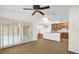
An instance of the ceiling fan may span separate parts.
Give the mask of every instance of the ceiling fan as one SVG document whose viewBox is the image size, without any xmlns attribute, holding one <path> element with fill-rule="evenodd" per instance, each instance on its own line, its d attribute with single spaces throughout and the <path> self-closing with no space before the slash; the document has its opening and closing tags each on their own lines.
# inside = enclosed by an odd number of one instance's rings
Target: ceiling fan
<svg viewBox="0 0 79 59">
<path fill-rule="evenodd" d="M 46 15 L 44 13 L 39 10 L 49 9 L 51 7 L 49 6 L 40 7 L 40 5 L 33 5 L 33 8 L 23 8 L 23 10 L 33 10 L 35 11 L 31 14 L 33 15 L 38 12 L 43 15 Z"/>
</svg>

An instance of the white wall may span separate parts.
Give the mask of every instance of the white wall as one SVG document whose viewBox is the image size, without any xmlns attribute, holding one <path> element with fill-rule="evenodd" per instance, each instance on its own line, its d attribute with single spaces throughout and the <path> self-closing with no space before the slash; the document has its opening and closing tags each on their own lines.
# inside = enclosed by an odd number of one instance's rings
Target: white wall
<svg viewBox="0 0 79 59">
<path fill-rule="evenodd" d="M 34 23 L 33 26 L 33 40 L 37 40 L 38 28 L 37 24 Z"/>
<path fill-rule="evenodd" d="M 1 12 L 0 10 L 0 17 L 7 19 L 18 21 L 22 21 L 31 22 L 33 21 L 31 15 L 30 17 L 29 13 L 20 12 L 20 11 L 7 10 L 4 11 L 3 9 Z"/>
<path fill-rule="evenodd" d="M 68 47 L 69 45 L 68 50 L 69 50 L 73 52 L 79 53 L 79 6 L 72 6 L 69 10 L 69 43 Z"/>
</svg>

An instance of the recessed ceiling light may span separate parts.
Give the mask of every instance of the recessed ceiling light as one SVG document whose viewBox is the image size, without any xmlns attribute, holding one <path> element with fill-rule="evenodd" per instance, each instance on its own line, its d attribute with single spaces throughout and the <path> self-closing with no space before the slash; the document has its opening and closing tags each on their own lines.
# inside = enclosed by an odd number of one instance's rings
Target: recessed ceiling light
<svg viewBox="0 0 79 59">
<path fill-rule="evenodd" d="M 43 17 L 44 23 L 48 23 L 48 18 L 45 17 L 44 19 Z"/>
</svg>

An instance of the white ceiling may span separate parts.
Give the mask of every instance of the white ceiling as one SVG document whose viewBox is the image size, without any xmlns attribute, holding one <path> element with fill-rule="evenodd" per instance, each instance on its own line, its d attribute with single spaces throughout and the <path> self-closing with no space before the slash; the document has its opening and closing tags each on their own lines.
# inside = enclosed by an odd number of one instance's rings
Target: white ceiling
<svg viewBox="0 0 79 59">
<path fill-rule="evenodd" d="M 63 20 L 68 20 L 68 10 L 70 6 L 64 5 L 52 5 L 51 4 L 50 9 L 42 10 L 45 15 L 46 16 L 40 15 L 42 14 L 37 13 L 33 16 L 31 15 L 33 12 L 33 10 L 24 10 L 21 8 L 31 8 L 34 6 L 30 5 L 0 5 L 0 17 L 2 17 L 14 19 L 21 20 L 25 21 L 26 19 L 30 21 L 33 21 L 33 19 L 42 19 L 43 17 L 47 17 L 48 19 L 53 21 L 58 20 L 58 21 Z M 41 5 L 42 8 L 44 5 Z M 53 15 L 54 14 L 56 15 Z"/>
</svg>

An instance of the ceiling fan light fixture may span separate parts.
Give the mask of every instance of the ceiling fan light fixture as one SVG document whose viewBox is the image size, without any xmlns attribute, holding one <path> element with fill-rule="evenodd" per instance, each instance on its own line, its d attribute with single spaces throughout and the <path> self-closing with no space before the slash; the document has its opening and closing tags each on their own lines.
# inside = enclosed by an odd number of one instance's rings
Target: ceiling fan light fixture
<svg viewBox="0 0 79 59">
<path fill-rule="evenodd" d="M 48 9 L 50 7 L 48 6 L 40 7 L 40 5 L 33 5 L 33 8 L 23 8 L 23 10 L 36 10 L 31 14 L 33 15 L 37 12 L 38 12 L 42 15 L 43 15 L 45 14 L 41 11 L 40 10 Z"/>
</svg>

